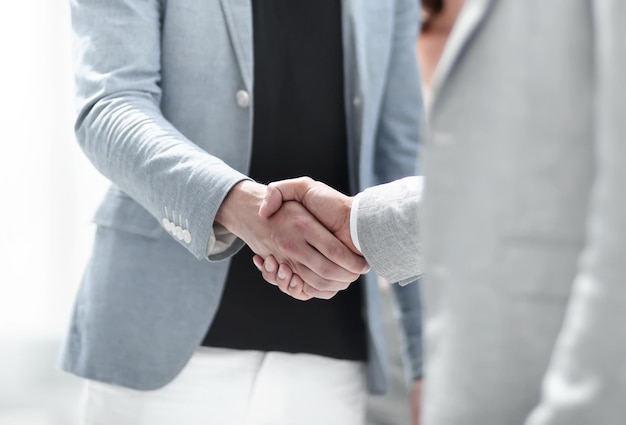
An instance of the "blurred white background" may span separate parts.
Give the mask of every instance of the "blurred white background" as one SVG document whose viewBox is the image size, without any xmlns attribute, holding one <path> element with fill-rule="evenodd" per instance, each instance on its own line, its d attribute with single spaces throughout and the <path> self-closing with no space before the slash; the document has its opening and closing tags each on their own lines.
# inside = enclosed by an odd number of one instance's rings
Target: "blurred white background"
<svg viewBox="0 0 626 425">
<path fill-rule="evenodd" d="M 0 238 L 0 425 L 72 425 L 80 389 L 80 381 L 55 370 L 57 350 L 71 310 L 72 299 L 89 252 L 93 230 L 90 218 L 106 187 L 106 182 L 84 158 L 73 138 L 73 97 L 69 9 L 68 0 L 31 0 L 4 3 L 0 19 L 0 127 L 2 136 L 0 162 L 0 221 L 6 226 Z"/>
<path fill-rule="evenodd" d="M 0 425 L 75 425 L 81 389 L 81 381 L 57 370 L 55 364 L 58 350 L 71 310 L 73 297 L 89 254 L 93 231 L 90 219 L 108 184 L 84 157 L 74 139 L 73 128 L 74 105 L 71 54 L 71 32 L 68 0 L 29 0 L 4 3 L 0 19 L 0 130 L 2 135 L 0 162 L 0 221 L 5 226 L 0 239 Z M 394 385 L 388 398 L 375 398 L 370 405 L 370 422 L 378 424 L 408 423 L 407 390 L 403 384 L 399 353 L 392 350 Z M 391 348 L 398 347 L 397 332 L 386 303 Z"/>
</svg>

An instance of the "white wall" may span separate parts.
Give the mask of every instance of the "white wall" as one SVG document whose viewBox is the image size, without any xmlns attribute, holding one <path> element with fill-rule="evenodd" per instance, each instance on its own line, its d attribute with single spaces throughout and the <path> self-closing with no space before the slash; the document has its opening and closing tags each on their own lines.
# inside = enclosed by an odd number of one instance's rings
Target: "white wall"
<svg viewBox="0 0 626 425">
<path fill-rule="evenodd" d="M 68 318 L 74 293 L 89 251 L 93 230 L 90 217 L 106 186 L 106 180 L 95 171 L 83 156 L 73 137 L 73 83 L 71 70 L 69 0 L 30 0 L 4 2 L 0 16 L 0 167 L 0 322 L 0 425 L 67 424 L 66 413 L 75 400 L 77 382 L 53 369 L 56 351 Z"/>
</svg>

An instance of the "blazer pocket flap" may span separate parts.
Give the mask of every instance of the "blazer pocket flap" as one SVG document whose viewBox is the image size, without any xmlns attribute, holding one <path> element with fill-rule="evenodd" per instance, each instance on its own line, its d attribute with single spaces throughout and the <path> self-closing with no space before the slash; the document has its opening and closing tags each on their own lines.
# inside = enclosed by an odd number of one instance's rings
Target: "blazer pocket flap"
<svg viewBox="0 0 626 425">
<path fill-rule="evenodd" d="M 146 210 L 130 197 L 116 188 L 111 188 L 106 194 L 104 199 L 96 211 L 92 220 L 96 225 L 115 229 L 151 238 L 157 238 L 163 235 L 164 231 L 159 222 Z"/>
</svg>

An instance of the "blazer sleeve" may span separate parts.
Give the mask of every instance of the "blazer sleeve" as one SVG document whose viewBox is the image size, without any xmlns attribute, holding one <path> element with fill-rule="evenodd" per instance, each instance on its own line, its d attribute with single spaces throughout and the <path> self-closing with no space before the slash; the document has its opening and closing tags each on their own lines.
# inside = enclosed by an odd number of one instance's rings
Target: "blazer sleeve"
<svg viewBox="0 0 626 425">
<path fill-rule="evenodd" d="M 622 424 L 626 415 L 624 397 L 626 393 L 626 341 L 624 330 L 626 319 L 626 203 L 624 188 L 626 181 L 626 88 L 624 78 L 626 74 L 626 29 L 623 23 L 626 19 L 626 2 L 619 0 L 592 0 L 596 46 L 596 128 L 594 144 L 597 164 L 594 188 L 587 223 L 587 241 L 573 289 L 567 315 L 544 384 L 542 401 L 526 424 L 535 425 Z"/>
<path fill-rule="evenodd" d="M 214 218 L 225 196 L 234 185 L 247 177 L 197 146 L 167 121 L 161 113 L 160 64 L 161 25 L 163 17 L 162 0 L 71 0 L 72 25 L 74 36 L 75 71 L 78 112 L 75 127 L 77 139 L 86 156 L 102 174 L 142 206 L 161 223 L 167 209 L 188 224 L 192 240 L 179 242 L 199 259 L 207 258 L 207 249 L 212 236 Z M 220 255 L 224 257 L 233 253 L 243 245 L 238 241 Z"/>
<path fill-rule="evenodd" d="M 356 215 L 356 228 L 359 245 L 364 256 L 374 271 L 390 282 L 408 283 L 418 278 L 422 273 L 422 252 L 419 240 L 418 215 L 418 210 L 422 189 L 422 177 L 413 176 L 369 188 L 359 194 Z"/>
</svg>

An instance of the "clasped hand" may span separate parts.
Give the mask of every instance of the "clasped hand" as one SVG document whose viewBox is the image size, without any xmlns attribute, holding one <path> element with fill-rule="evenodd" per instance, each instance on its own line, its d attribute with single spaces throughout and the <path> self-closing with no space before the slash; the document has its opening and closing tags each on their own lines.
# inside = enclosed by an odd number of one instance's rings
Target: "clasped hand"
<svg viewBox="0 0 626 425">
<path fill-rule="evenodd" d="M 255 254 L 254 263 L 262 271 L 264 279 L 277 286 L 284 292 L 299 300 L 307 300 L 311 298 L 331 298 L 339 291 L 345 289 L 361 275 L 369 270 L 369 266 L 352 243 L 349 230 L 350 198 L 321 183 L 308 178 L 300 178 L 274 183 L 266 186 L 250 181 L 239 182 L 228 194 L 216 216 L 216 221 L 246 242 Z"/>
<path fill-rule="evenodd" d="M 324 184 L 306 177 L 272 183 L 268 186 L 265 197 L 259 210 L 259 216 L 266 218 L 270 218 L 293 201 L 297 201 L 319 220 L 322 225 L 355 254 L 361 256 L 359 250 L 354 246 L 350 232 L 350 214 L 352 203 L 352 199 Z M 303 301 L 312 298 L 330 298 L 343 288 L 327 286 L 324 293 L 320 293 L 314 282 L 299 274 L 287 264 L 281 264 L 273 255 L 263 258 L 257 254 L 253 260 L 255 264 L 262 274 L 265 280 L 279 287 L 281 291 Z"/>
</svg>

